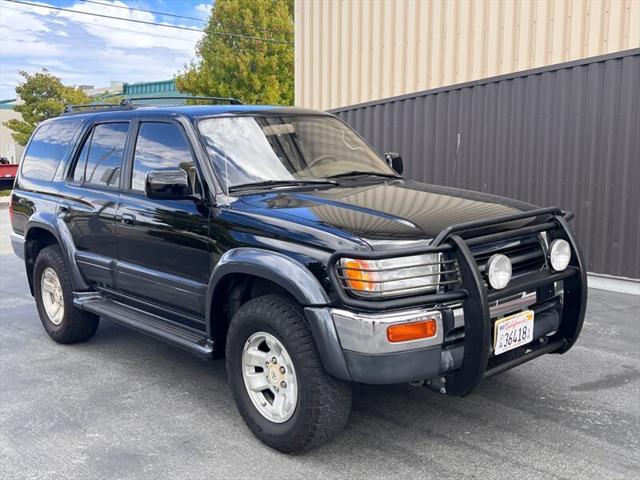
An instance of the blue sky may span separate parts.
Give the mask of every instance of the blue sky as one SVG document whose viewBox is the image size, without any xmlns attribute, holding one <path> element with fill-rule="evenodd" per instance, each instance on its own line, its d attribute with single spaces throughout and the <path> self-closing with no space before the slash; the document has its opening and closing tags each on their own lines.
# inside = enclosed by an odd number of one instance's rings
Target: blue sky
<svg viewBox="0 0 640 480">
<path fill-rule="evenodd" d="M 30 6 L 0 0 L 0 99 L 15 98 L 15 86 L 19 80 L 18 71 L 25 70 L 32 73 L 45 68 L 62 79 L 64 84 L 106 86 L 111 81 L 133 82 L 159 80 L 171 78 L 195 56 L 195 46 L 201 35 L 197 32 L 140 24 Z M 206 20 L 211 10 L 212 0 L 95 0 L 106 5 L 79 0 L 24 0 L 32 3 L 57 6 L 80 11 L 202 29 L 204 22 L 179 19 L 131 10 L 135 8 L 158 11 L 199 18 Z"/>
</svg>

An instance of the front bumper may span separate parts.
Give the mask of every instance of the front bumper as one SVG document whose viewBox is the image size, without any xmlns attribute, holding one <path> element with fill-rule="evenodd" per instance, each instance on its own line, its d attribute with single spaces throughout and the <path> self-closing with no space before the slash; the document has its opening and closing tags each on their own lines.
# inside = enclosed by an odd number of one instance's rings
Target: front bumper
<svg viewBox="0 0 640 480">
<path fill-rule="evenodd" d="M 399 383 L 428 378 L 438 374 L 441 356 L 442 326 L 438 326 L 438 340 L 403 349 L 391 344 L 386 349 L 377 333 L 386 331 L 386 327 L 401 318 L 407 318 L 415 313 L 419 315 L 423 311 L 410 311 L 389 315 L 393 320 L 385 319 L 383 315 L 374 316 L 341 310 L 335 311 L 330 308 L 309 307 L 304 309 L 326 371 L 339 379 L 369 384 L 384 384 Z M 361 351 L 348 349 L 358 345 Z M 367 338 L 373 341 L 369 344 L 365 343 Z M 357 322 L 361 322 L 359 332 Z"/>
<path fill-rule="evenodd" d="M 487 224 L 551 214 L 550 221 L 495 234 L 463 239 L 460 232 L 478 225 L 464 225 L 459 228 L 454 227 L 439 237 L 426 249 L 430 252 L 443 252 L 457 260 L 462 284 L 454 290 L 423 297 L 418 305 L 406 305 L 398 301 L 387 302 L 378 313 L 357 308 L 366 305 L 360 300 L 351 302 L 355 309 L 305 309 L 326 369 L 337 378 L 372 384 L 383 384 L 434 379 L 440 392 L 455 395 L 465 395 L 473 391 L 485 377 L 496 374 L 547 353 L 564 353 L 575 343 L 582 326 L 586 304 L 586 277 L 581 254 L 564 217 L 551 209 L 541 209 L 495 220 Z M 504 290 L 492 291 L 486 285 L 469 246 L 499 237 L 505 239 L 544 231 L 551 239 L 562 238 L 568 240 L 574 253 L 570 266 L 563 272 L 544 270 L 514 280 Z M 529 344 L 498 356 L 493 355 L 493 324 L 496 318 L 525 309 L 535 311 L 534 341 Z M 438 334 L 433 339 L 391 344 L 384 339 L 387 326 L 395 322 L 405 322 L 412 317 L 417 319 L 426 315 L 438 319 Z M 331 332 L 323 338 L 317 331 Z M 344 251 L 336 256 L 353 254 Z M 327 348 L 327 339 L 334 344 Z M 371 256 L 386 255 L 373 252 Z"/>
<path fill-rule="evenodd" d="M 331 314 L 344 354 L 346 363 L 352 380 L 363 383 L 376 384 L 395 383 L 427 378 L 438 374 L 443 336 L 443 314 L 440 310 L 415 309 L 385 313 L 357 313 L 340 309 L 332 309 Z M 423 320 L 434 320 L 436 324 L 436 335 L 429 338 L 397 343 L 388 342 L 386 331 L 389 326 L 411 322 L 416 322 Z"/>
<path fill-rule="evenodd" d="M 434 378 L 454 372 L 462 366 L 464 355 L 464 346 L 460 335 L 465 322 L 462 306 L 453 306 L 439 310 L 413 309 L 388 313 L 358 313 L 340 309 L 325 309 L 319 308 L 307 309 L 307 316 L 313 315 L 318 318 L 309 323 L 328 322 L 332 333 L 330 341 L 339 343 L 339 347 L 330 353 L 333 364 L 330 368 L 335 376 L 335 365 L 340 363 L 340 378 L 367 384 L 386 384 L 417 381 Z M 545 337 L 558 329 L 561 320 L 563 292 L 561 288 L 555 288 L 552 297 L 540 302 L 535 291 L 523 294 L 507 301 L 496 302 L 489 308 L 492 320 L 526 309 L 532 309 L 535 313 L 534 340 L 533 350 L 549 346 Z M 398 343 L 389 343 L 386 338 L 386 330 L 390 325 L 422 320 L 427 318 L 437 321 L 437 335 L 428 339 Z M 511 360 L 513 355 L 505 354 L 504 358 Z"/>
</svg>

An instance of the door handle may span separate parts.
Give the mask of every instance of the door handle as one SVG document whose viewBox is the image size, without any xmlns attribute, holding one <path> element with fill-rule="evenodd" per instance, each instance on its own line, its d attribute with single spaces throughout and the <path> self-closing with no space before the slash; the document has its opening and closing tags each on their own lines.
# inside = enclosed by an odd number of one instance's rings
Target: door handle
<svg viewBox="0 0 640 480">
<path fill-rule="evenodd" d="M 126 225 L 134 225 L 135 223 L 135 216 L 131 214 L 123 214 L 121 218 L 121 222 Z"/>
<path fill-rule="evenodd" d="M 56 208 L 56 210 L 57 214 L 63 216 L 69 213 L 70 212 L 70 208 L 69 205 L 63 204 L 58 204 Z"/>
</svg>

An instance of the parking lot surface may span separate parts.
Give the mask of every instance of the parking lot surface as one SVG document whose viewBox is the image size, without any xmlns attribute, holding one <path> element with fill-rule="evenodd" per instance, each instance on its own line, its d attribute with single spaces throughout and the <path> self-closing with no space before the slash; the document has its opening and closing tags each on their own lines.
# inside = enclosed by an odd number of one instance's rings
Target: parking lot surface
<svg viewBox="0 0 640 480">
<path fill-rule="evenodd" d="M 22 262 L 9 251 L 7 211 L 3 206 L 0 213 L 0 479 L 126 479 L 277 478 L 281 479 L 392 478 L 456 478 L 615 479 L 636 478 L 640 470 L 640 297 L 591 289 L 587 316 L 580 342 L 565 356 L 548 355 L 485 381 L 478 391 L 467 398 L 453 398 L 405 385 L 377 387 L 356 385 L 353 413 L 344 433 L 332 443 L 300 456 L 286 456 L 269 449 L 253 437 L 237 413 L 226 382 L 223 360 L 207 363 L 179 350 L 104 320 L 94 338 L 87 343 L 68 346 L 54 344 L 43 331 L 28 286 Z"/>
</svg>

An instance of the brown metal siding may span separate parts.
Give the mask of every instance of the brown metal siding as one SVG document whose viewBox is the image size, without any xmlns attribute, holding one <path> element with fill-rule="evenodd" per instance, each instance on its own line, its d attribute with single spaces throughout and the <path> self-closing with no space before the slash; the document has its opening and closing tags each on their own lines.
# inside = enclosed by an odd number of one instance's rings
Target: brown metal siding
<svg viewBox="0 0 640 480">
<path fill-rule="evenodd" d="M 398 151 L 404 156 L 406 176 L 421 181 L 493 193 L 526 201 L 542 206 L 556 206 L 576 212 L 574 223 L 591 272 L 634 278 L 640 278 L 640 55 L 640 48 L 627 51 L 559 65 L 332 110 L 364 135 L 379 152 Z"/>
</svg>

